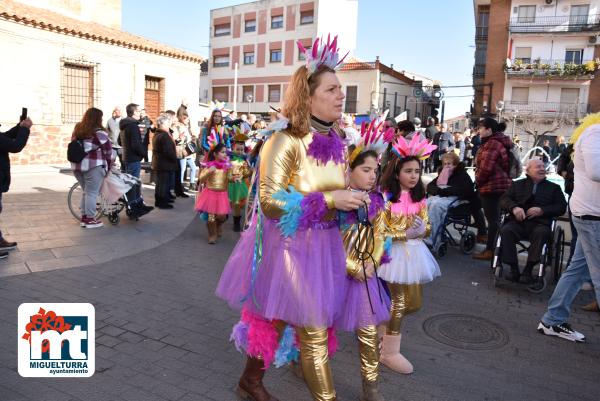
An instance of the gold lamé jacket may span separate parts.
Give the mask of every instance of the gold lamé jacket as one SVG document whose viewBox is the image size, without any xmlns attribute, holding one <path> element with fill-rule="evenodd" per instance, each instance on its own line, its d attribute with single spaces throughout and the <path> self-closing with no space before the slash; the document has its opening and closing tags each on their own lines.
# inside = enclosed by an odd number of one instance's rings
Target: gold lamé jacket
<svg viewBox="0 0 600 401">
<path fill-rule="evenodd" d="M 208 189 L 215 191 L 227 191 L 229 182 L 232 180 L 231 168 L 226 170 L 224 169 L 216 169 L 213 173 L 207 166 L 201 170 L 199 177 L 199 182 L 205 184 Z"/>
<path fill-rule="evenodd" d="M 314 192 L 325 192 L 336 190 L 342 190 L 346 188 L 346 163 L 336 164 L 330 160 L 325 166 L 307 155 L 308 148 L 315 134 L 311 132 L 301 138 L 294 136 L 285 130 L 274 133 L 266 142 L 261 150 L 260 165 L 259 198 L 261 209 L 265 216 L 271 219 L 279 219 L 282 215 L 283 202 L 273 199 L 273 195 L 280 190 L 287 190 L 290 185 L 297 191 L 304 195 Z M 331 207 L 324 221 L 330 221 L 334 219 L 336 214 L 336 210 Z"/>
<path fill-rule="evenodd" d="M 246 160 L 236 159 L 234 155 L 231 160 L 231 166 L 232 164 L 231 173 L 232 176 L 237 176 L 244 180 L 252 176 L 252 170 L 248 164 Z"/>
<path fill-rule="evenodd" d="M 381 259 L 384 253 L 385 238 L 384 234 L 376 231 L 381 229 L 381 225 L 377 226 L 364 227 L 362 232 L 358 232 L 359 224 L 355 223 L 342 226 L 342 235 L 344 246 L 346 253 L 346 270 L 348 275 L 355 277 L 359 276 L 362 272 L 363 261 L 360 258 L 364 258 L 368 251 L 373 256 L 364 262 L 366 263 L 373 263 L 376 268 L 379 267 Z M 385 210 L 381 209 L 375 215 L 372 221 L 377 221 Z"/>
<path fill-rule="evenodd" d="M 431 229 L 428 217 L 427 208 L 425 202 L 417 214 L 409 214 L 411 215 L 391 213 L 392 202 L 388 201 L 385 205 L 384 210 L 378 214 L 373 224 L 375 228 L 376 233 L 386 238 L 390 238 L 394 241 L 406 241 L 406 231 L 413 225 L 416 216 L 419 216 L 426 224 L 425 234 L 420 238 L 425 238 L 429 236 Z"/>
</svg>

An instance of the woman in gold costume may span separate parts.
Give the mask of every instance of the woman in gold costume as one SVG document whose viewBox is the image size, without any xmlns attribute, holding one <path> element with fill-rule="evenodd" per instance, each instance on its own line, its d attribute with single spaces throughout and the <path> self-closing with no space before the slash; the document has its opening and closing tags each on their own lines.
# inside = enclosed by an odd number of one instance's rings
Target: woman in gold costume
<svg viewBox="0 0 600 401">
<path fill-rule="evenodd" d="M 330 330 L 341 310 L 345 294 L 345 255 L 337 220 L 337 210 L 353 210 L 370 201 L 368 195 L 346 190 L 346 149 L 334 124 L 341 116 L 344 98 L 335 70 L 339 63 L 337 44 L 335 40 L 320 44 L 316 40 L 310 52 L 303 48 L 307 63 L 296 71 L 287 90 L 281 119 L 271 126 L 272 134 L 261 149 L 258 173 L 258 212 L 249 229 L 243 233 L 224 270 L 216 292 L 234 308 L 242 310 L 242 316 L 232 335 L 237 347 L 247 353 L 247 364 L 238 386 L 240 396 L 255 401 L 275 401 L 263 386 L 262 379 L 266 368 L 274 361 L 276 365 L 295 357 L 281 350 L 294 342 L 297 335 L 303 376 L 313 399 L 319 401 L 337 400 L 328 358 Z"/>
</svg>

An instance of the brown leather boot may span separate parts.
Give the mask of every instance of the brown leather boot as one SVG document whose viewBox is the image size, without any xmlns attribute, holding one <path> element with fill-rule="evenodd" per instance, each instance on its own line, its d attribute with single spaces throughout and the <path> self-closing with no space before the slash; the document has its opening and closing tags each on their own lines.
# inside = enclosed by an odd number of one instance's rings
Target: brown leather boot
<svg viewBox="0 0 600 401">
<path fill-rule="evenodd" d="M 493 250 L 484 250 L 483 252 L 479 253 L 473 255 L 473 259 L 479 260 L 488 261 L 493 259 L 494 254 Z"/>
<path fill-rule="evenodd" d="M 16 248 L 17 244 L 17 242 L 11 242 L 7 241 L 3 238 L 0 237 L 0 251 L 7 251 Z"/>
<path fill-rule="evenodd" d="M 217 222 L 215 221 L 210 221 L 210 219 L 207 223 L 208 235 L 208 244 L 215 244 L 217 240 Z"/>
<path fill-rule="evenodd" d="M 263 361 L 257 358 L 247 357 L 247 361 L 246 366 L 238 384 L 237 393 L 242 399 L 250 401 L 278 401 L 277 399 L 269 394 L 262 382 L 265 373 Z"/>
<path fill-rule="evenodd" d="M 226 221 L 226 217 L 224 216 L 217 216 L 217 221 L 216 219 L 217 227 L 217 235 L 219 238 L 223 236 L 222 235 L 223 231 L 222 226 L 225 222 Z"/>
<path fill-rule="evenodd" d="M 600 310 L 599 303 L 596 301 L 591 302 L 591 303 L 581 307 L 582 310 L 586 311 L 595 312 L 599 312 Z"/>
</svg>

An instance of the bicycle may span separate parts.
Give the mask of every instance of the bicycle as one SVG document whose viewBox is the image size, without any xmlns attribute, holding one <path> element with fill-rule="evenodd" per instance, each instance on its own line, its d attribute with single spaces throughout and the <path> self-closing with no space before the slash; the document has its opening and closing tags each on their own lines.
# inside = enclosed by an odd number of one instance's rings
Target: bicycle
<svg viewBox="0 0 600 401">
<path fill-rule="evenodd" d="M 94 218 L 98 219 L 103 216 L 106 216 L 112 225 L 117 225 L 120 221 L 119 214 L 124 208 L 128 217 L 133 218 L 129 205 L 125 194 L 114 203 L 110 203 L 107 201 L 99 194 L 96 202 L 96 213 Z M 83 196 L 83 191 L 78 181 L 71 186 L 68 195 L 68 206 L 71 213 L 77 221 L 81 221 L 81 200 Z"/>
</svg>

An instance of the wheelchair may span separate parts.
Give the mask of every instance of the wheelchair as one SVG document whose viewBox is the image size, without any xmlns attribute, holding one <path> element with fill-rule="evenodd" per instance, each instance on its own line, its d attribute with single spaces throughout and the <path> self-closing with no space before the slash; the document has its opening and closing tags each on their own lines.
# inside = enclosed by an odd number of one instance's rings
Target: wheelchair
<svg viewBox="0 0 600 401">
<path fill-rule="evenodd" d="M 565 234 L 563 228 L 558 225 L 558 219 L 554 218 L 551 223 L 551 235 L 547 243 L 543 245 L 539 264 L 536 271 L 535 266 L 532 274 L 533 278 L 533 282 L 527 286 L 527 290 L 532 293 L 542 293 L 546 288 L 548 283 L 547 272 L 550 268 L 552 282 L 557 282 L 563 270 L 562 266 L 564 257 L 564 244 Z M 494 256 L 492 260 L 493 277 L 494 287 L 500 287 L 505 282 L 503 278 L 503 267 L 500 261 L 501 253 L 501 229 L 511 214 L 506 213 L 501 218 L 495 241 Z M 527 240 L 517 241 L 517 255 L 528 252 L 529 245 Z"/>
<path fill-rule="evenodd" d="M 448 249 L 448 245 L 458 246 L 463 253 L 468 255 L 472 253 L 476 245 L 476 234 L 471 230 L 469 230 L 471 223 L 471 209 L 469 201 L 457 199 L 449 205 L 448 210 L 445 217 L 444 222 L 440 228 L 441 233 L 440 240 L 440 244 L 436 252 L 437 257 L 442 257 L 446 255 Z M 455 238 L 449 230 L 450 225 L 458 232 L 459 238 Z"/>
</svg>

